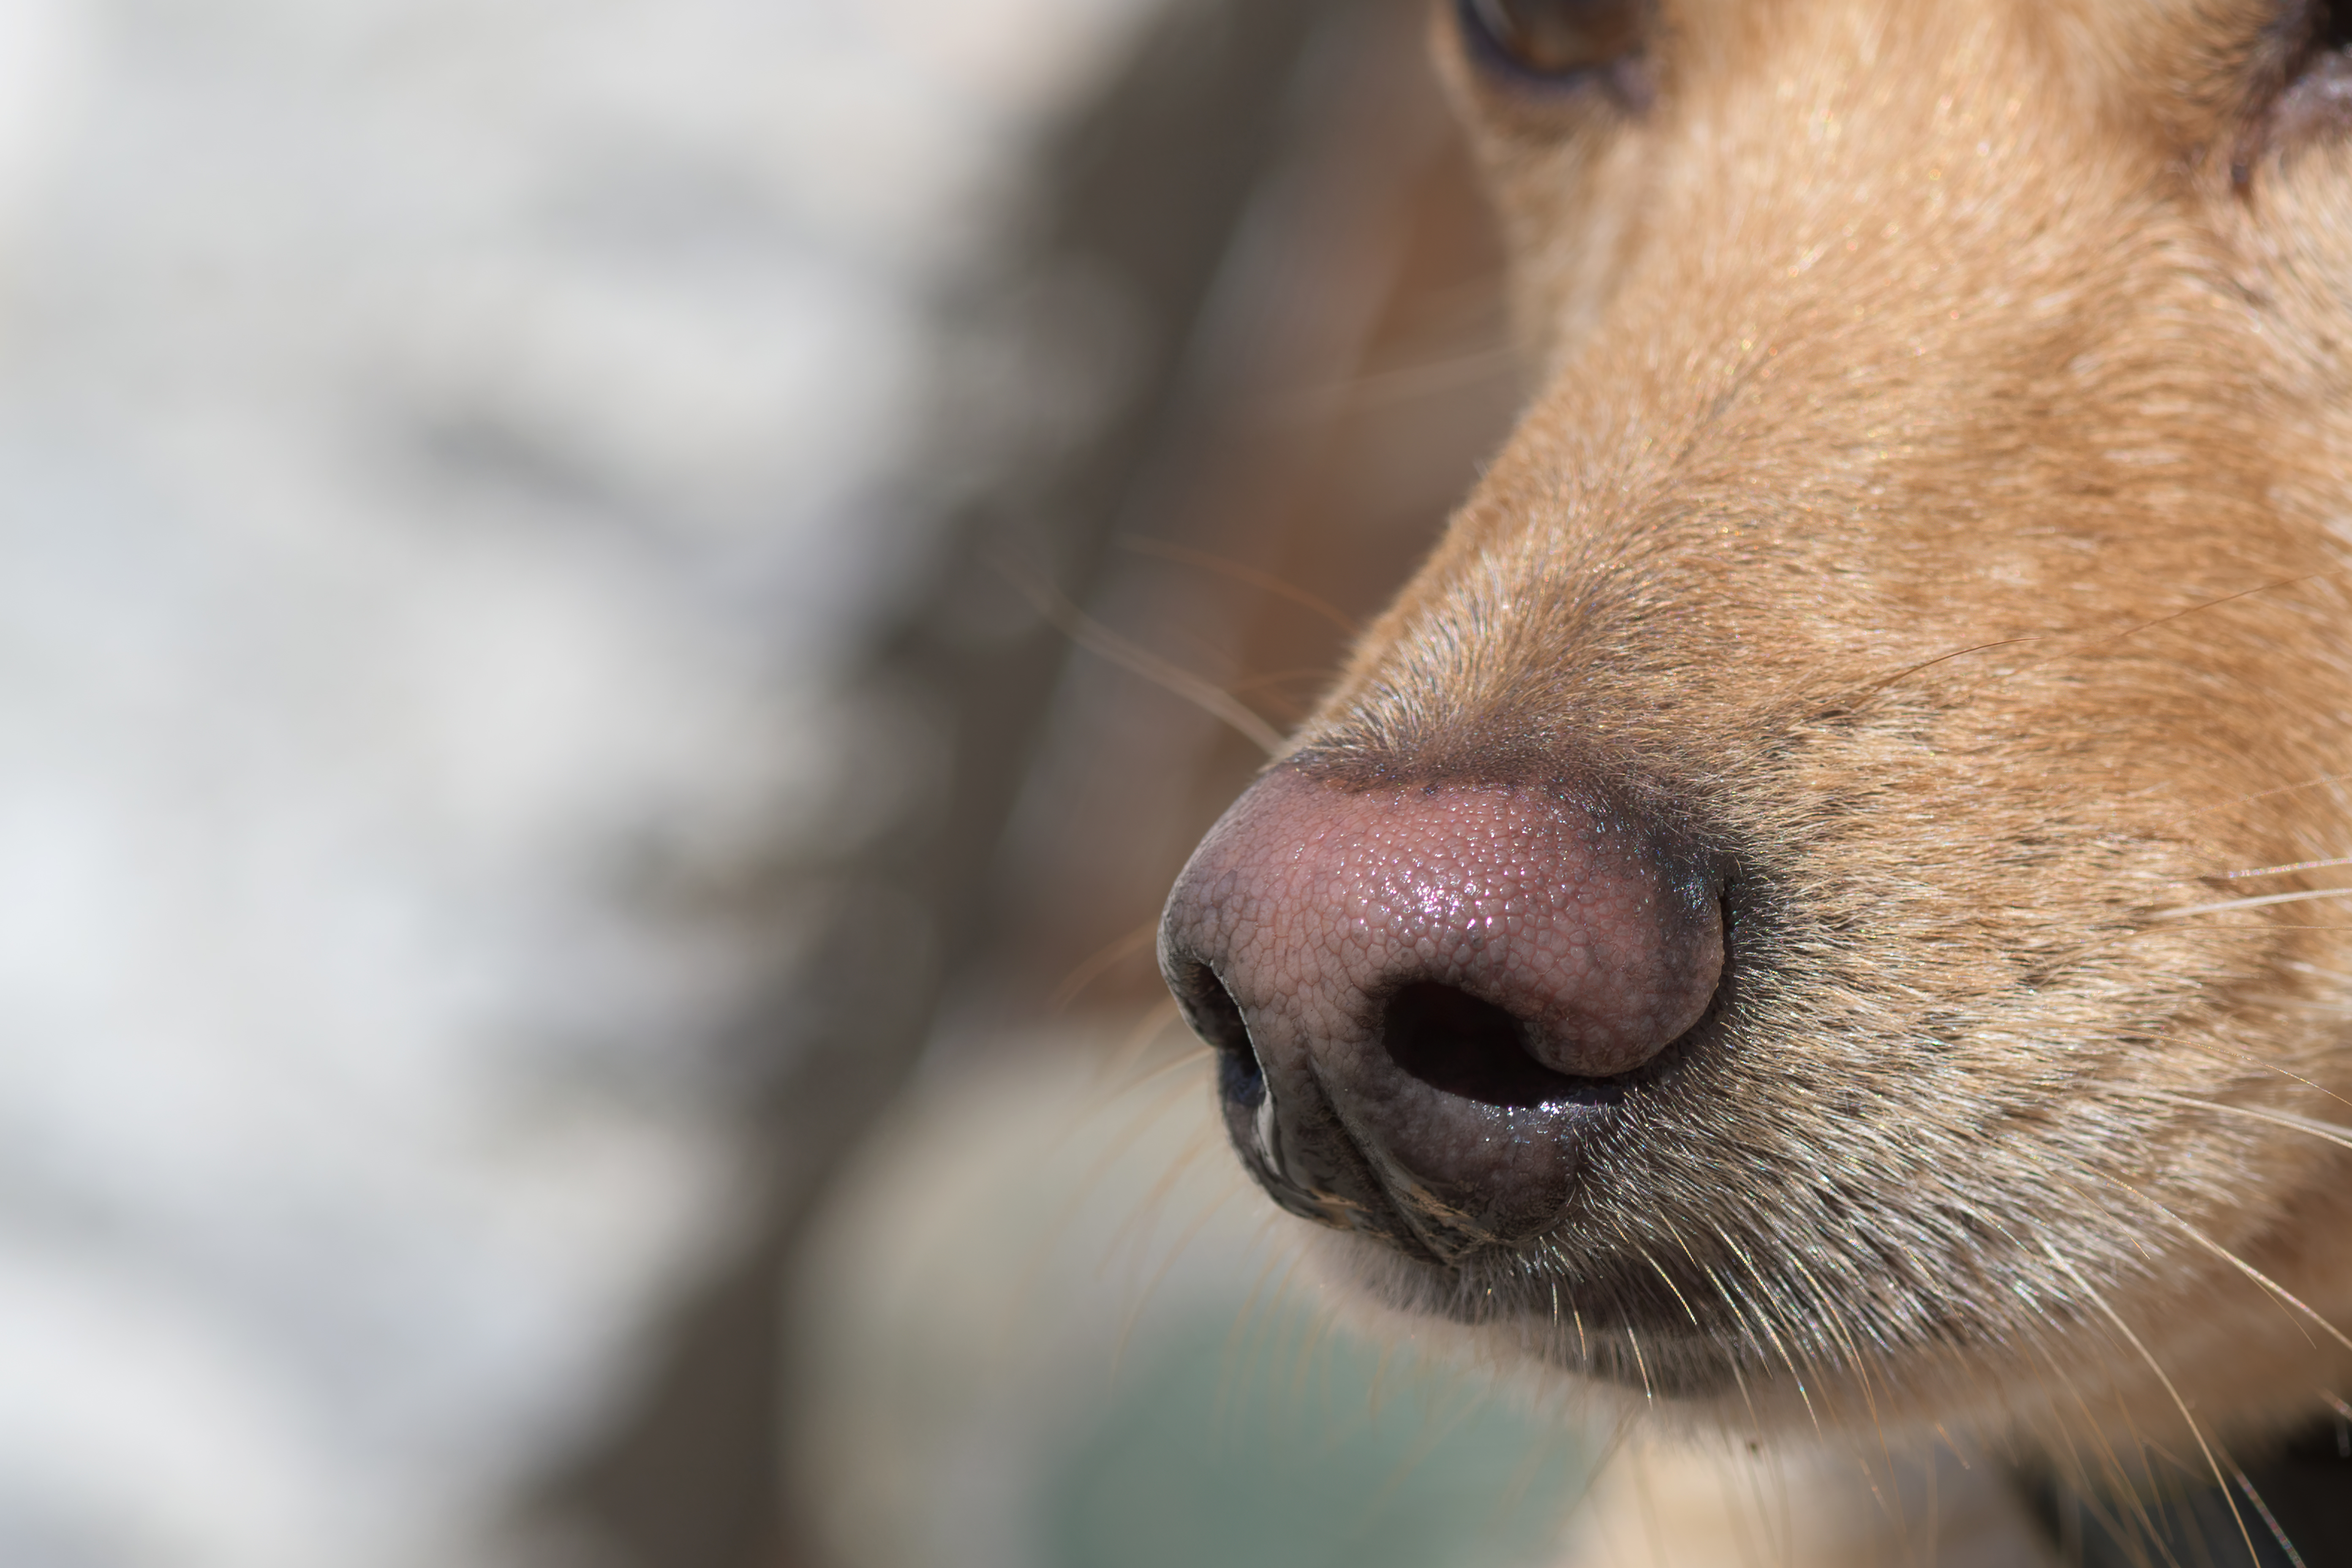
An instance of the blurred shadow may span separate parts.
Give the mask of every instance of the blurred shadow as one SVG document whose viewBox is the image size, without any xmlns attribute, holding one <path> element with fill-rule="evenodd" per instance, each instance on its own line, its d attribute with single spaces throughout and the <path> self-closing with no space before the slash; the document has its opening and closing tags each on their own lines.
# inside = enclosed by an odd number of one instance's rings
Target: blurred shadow
<svg viewBox="0 0 2352 1568">
<path fill-rule="evenodd" d="M 1214 274 L 1117 445 L 1081 459 L 1099 478 L 1063 537 L 1090 542 L 1083 576 L 1018 526 L 1034 500 L 1017 482 L 976 513 L 974 572 L 997 564 L 1016 584 L 1069 643 L 1031 752 L 1015 758 L 973 889 L 913 1094 L 830 1194 L 786 1331 L 798 1365 L 802 1560 L 814 1563 L 822 1512 L 848 1568 L 1033 1561 L 1070 1568 L 1147 1563 L 1515 1561 L 1573 1496 L 1578 1438 L 1493 1421 L 1433 1373 L 1383 1394 L 1381 1353 L 1344 1342 L 1282 1287 L 1238 1310 L 1224 1291 L 1237 1268 L 1288 1279 L 1280 1239 L 1252 1252 L 1262 1207 L 1216 1193 L 1231 1164 L 1185 1118 L 1205 1103 L 1155 971 L 1150 941 L 1165 890 L 1192 844 L 1312 702 L 1354 635 L 1412 568 L 1508 425 L 1519 396 L 1491 216 L 1424 56 L 1425 6 L 1399 1 L 1301 9 L 1281 75 L 1281 106 L 1234 159 L 1248 192 L 1216 238 Z M 1024 1527 L 971 1490 L 1036 1484 Z M 1332 1420 L 1302 1417 L 1283 1391 L 1306 1383 L 1330 1391 Z M 1150 201 L 1150 184 L 1102 165 L 1108 195 Z M 1534 1508 L 1535 1524 L 1462 1478 L 1476 1473 Z M 1480 1554 L 1446 1532 L 1483 1508 Z M 1006 1449 L 1061 1449 L 1024 1479 Z M 1175 1240 L 1138 1241 L 1163 1210 Z M 1118 1384 L 1098 1408 L 1071 1391 Z M 1132 1262 L 1144 1279 L 1108 1285 Z"/>
<path fill-rule="evenodd" d="M 1115 342 L 1015 342 L 1013 365 L 1057 350 L 1116 359 L 1123 371 L 1075 421 L 1083 434 L 980 493 L 962 510 L 936 579 L 871 651 L 857 695 L 898 717 L 898 742 L 874 765 L 932 770 L 911 816 L 837 863 L 791 869 L 826 887 L 831 931 L 812 968 L 785 976 L 772 1013 L 746 1026 L 747 1054 L 783 1063 L 753 1107 L 767 1157 L 757 1239 L 678 1317 L 667 1352 L 613 1435 L 542 1489 L 542 1511 L 575 1522 L 621 1562 L 656 1568 L 739 1568 L 818 1561 L 813 1540 L 782 1499 L 780 1416 L 792 1397 L 779 1346 L 793 1334 L 779 1282 L 836 1169 L 917 1062 L 951 980 L 983 962 L 1004 906 L 992 869 L 1070 648 L 1019 584 L 1041 583 L 1071 598 L 1090 598 L 1110 536 L 1165 451 L 1165 433 L 1192 402 L 1189 333 L 1225 267 L 1231 237 L 1298 96 L 1301 61 L 1319 21 L 1353 9 L 1325 0 L 1209 0 L 1175 6 L 1113 89 L 1063 136 L 1050 159 L 1052 200 L 1023 275 L 965 302 L 975 319 L 1011 308 L 1016 323 L 1089 326 Z M 952 388 L 941 411 L 942 439 L 982 427 L 1031 393 L 1018 384 Z"/>
</svg>

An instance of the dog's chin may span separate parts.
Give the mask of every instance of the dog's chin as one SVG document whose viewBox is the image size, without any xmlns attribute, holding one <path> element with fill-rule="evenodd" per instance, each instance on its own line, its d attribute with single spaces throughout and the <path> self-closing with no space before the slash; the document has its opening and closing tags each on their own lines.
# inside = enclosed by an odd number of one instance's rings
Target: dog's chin
<svg viewBox="0 0 2352 1568">
<path fill-rule="evenodd" d="M 1685 1289 L 1649 1264 L 1602 1257 L 1577 1258 L 1572 1279 L 1564 1270 L 1558 1243 L 1524 1247 L 1488 1247 L 1441 1263 L 1360 1231 L 1328 1237 L 1328 1269 L 1380 1310 L 1452 1326 L 1454 1339 L 1476 1355 L 1543 1368 L 1651 1397 L 1704 1405 L 1729 1400 L 1750 1405 L 1757 1384 L 1771 1381 L 1773 1370 L 1747 1355 L 1737 1322 L 1706 1321 L 1713 1296 Z"/>
</svg>

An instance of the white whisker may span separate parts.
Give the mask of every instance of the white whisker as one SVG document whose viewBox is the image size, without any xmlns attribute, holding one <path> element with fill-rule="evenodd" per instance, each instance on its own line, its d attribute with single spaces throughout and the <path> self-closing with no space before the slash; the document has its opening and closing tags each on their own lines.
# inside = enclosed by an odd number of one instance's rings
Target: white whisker
<svg viewBox="0 0 2352 1568">
<path fill-rule="evenodd" d="M 2242 1469 L 2234 1469 L 2233 1474 L 2248 1500 L 2257 1511 L 2272 1535 L 2288 1559 L 2292 1568 L 2306 1568 L 2305 1561 L 2297 1550 L 2284 1529 L 2256 1489 L 2252 1480 Z"/>
<path fill-rule="evenodd" d="M 2158 1200 L 2123 1182 L 2114 1183 L 2143 1201 L 2184 1235 L 2232 1267 L 2285 1307 L 2302 1314 L 2347 1350 L 2352 1350 L 2352 1336 L 2347 1336 L 2334 1322 L 2268 1276 L 2227 1248 L 2221 1246 Z"/>
<path fill-rule="evenodd" d="M 2221 879 L 2242 879 L 2289 874 L 2311 870 L 2352 866 L 2352 855 L 2266 867 L 2237 870 L 2221 874 Z"/>
<path fill-rule="evenodd" d="M 2173 920 L 2205 914 L 2305 901 L 2352 898 L 2352 888 L 2305 890 L 2227 900 L 2157 911 L 2150 916 L 2150 920 Z"/>
<path fill-rule="evenodd" d="M 2241 1531 L 2250 1560 L 2259 1561 L 2251 1532 L 2229 1485 L 2229 1479 L 2185 1399 L 2145 1344 L 2068 1258 L 2045 1239 L 2042 1248 L 2053 1263 L 2074 1279 L 2088 1299 L 2135 1350 L 2171 1398 L 2204 1457 Z"/>
<path fill-rule="evenodd" d="M 1648 1407 L 1655 1409 L 1656 1397 L 1644 1358 L 1634 1329 L 1629 1324 L 1622 1330 L 1632 1350 L 1641 1377 L 1645 1403 Z"/>
<path fill-rule="evenodd" d="M 2199 1099 L 2195 1097 L 2159 1090 L 2144 1091 L 2146 1097 L 2200 1109 L 2226 1112 L 2304 1131 L 2347 1148 L 2352 1148 L 2352 1129 L 2283 1111 Z"/>
</svg>

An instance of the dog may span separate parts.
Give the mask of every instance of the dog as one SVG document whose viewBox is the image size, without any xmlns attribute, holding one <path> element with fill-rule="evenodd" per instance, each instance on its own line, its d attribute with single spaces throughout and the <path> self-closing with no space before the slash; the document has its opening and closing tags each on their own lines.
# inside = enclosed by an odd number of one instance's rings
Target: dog
<svg viewBox="0 0 2352 1568">
<path fill-rule="evenodd" d="M 1920 1488 L 1965 1463 L 2025 1521 L 2011 1552 L 2080 1563 L 2352 1563 L 2352 7 L 2285 0 L 1446 0 L 1433 19 L 1441 68 L 1473 129 L 1512 251 L 1512 298 L 1539 390 L 1429 561 L 1358 645 L 1328 696 L 1194 853 L 1166 908 L 1160 964 L 1190 1023 L 1216 1049 L 1221 1110 L 1241 1161 L 1280 1206 L 1325 1228 L 1324 1260 L 1381 1310 L 1452 1329 L 1525 1382 L 1612 1388 L 1666 1430 L 1713 1434 L 1721 1498 L 1772 1468 L 1783 1521 L 1824 1517 L 1804 1489 L 1866 1495 L 1887 1524 L 1832 1548 L 1733 1523 L 1745 1561 L 1891 1561 L 1958 1528 L 1918 1519 Z M 1667 1562 L 1709 1562 L 1697 1517 L 1645 1483 L 1648 1542 Z"/>
</svg>

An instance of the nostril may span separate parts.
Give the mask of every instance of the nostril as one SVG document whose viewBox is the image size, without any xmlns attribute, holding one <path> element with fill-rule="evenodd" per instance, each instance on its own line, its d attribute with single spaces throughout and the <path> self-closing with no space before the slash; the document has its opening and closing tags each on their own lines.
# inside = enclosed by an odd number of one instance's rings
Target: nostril
<svg viewBox="0 0 2352 1568">
<path fill-rule="evenodd" d="M 1265 1077 L 1240 1006 L 1210 966 L 1197 960 L 1177 965 L 1173 990 L 1190 1027 L 1217 1050 L 1220 1096 L 1230 1105 L 1255 1110 L 1265 1100 Z"/>
<path fill-rule="evenodd" d="M 1533 1107 L 1567 1100 L 1592 1082 L 1560 1073 L 1543 1065 L 1529 1054 L 1528 1026 L 1503 1008 L 1444 984 L 1415 983 L 1400 987 L 1390 999 L 1382 1015 L 1382 1042 L 1389 1056 L 1403 1072 L 1445 1093 L 1495 1106 Z"/>
<path fill-rule="evenodd" d="M 1217 1051 L 1223 1121 L 1244 1166 L 1286 1209 L 1329 1225 L 1370 1230 L 1433 1252 L 1528 1239 L 1558 1221 L 1591 1139 L 1617 1125 L 1607 1110 L 1672 1071 L 1690 1037 L 1719 1009 L 1730 978 L 1730 924 L 1719 858 L 1632 807 L 1581 798 L 1567 786 L 1468 782 L 1351 787 L 1293 764 L 1262 777 L 1201 845 L 1171 895 L 1160 933 L 1160 964 L 1188 1024 Z"/>
<path fill-rule="evenodd" d="M 1265 1101 L 1265 1086 L 1263 1070 L 1254 1053 L 1246 1048 L 1238 1051 L 1221 1048 L 1218 1053 L 1218 1092 L 1223 1101 L 1244 1110 L 1255 1110 Z"/>
</svg>

